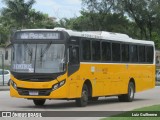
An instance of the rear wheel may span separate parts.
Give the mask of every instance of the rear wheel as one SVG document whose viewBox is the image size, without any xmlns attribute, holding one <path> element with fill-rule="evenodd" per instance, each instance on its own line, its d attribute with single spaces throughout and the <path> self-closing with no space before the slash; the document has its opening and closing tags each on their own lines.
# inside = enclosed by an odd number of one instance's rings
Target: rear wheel
<svg viewBox="0 0 160 120">
<path fill-rule="evenodd" d="M 120 95 L 119 94 L 118 99 L 120 102 L 124 102 L 124 95 Z"/>
<path fill-rule="evenodd" d="M 76 105 L 79 107 L 83 107 L 87 105 L 88 101 L 88 88 L 86 84 L 85 83 L 82 89 L 81 98 L 76 99 Z"/>
<path fill-rule="evenodd" d="M 118 96 L 119 101 L 122 102 L 132 102 L 134 98 L 135 88 L 135 86 L 133 82 L 130 82 L 128 86 L 128 93 L 123 95 Z"/>
<path fill-rule="evenodd" d="M 43 106 L 46 100 L 47 99 L 33 99 L 34 104 L 37 106 Z"/>
</svg>

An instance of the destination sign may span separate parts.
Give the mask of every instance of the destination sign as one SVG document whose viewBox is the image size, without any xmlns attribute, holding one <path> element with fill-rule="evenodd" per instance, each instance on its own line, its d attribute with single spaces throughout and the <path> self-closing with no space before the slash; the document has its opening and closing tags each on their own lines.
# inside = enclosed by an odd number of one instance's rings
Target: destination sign
<svg viewBox="0 0 160 120">
<path fill-rule="evenodd" d="M 39 39 L 37 40 L 42 39 L 60 39 L 60 33 L 56 32 L 20 32 L 16 34 L 16 39 Z"/>
</svg>

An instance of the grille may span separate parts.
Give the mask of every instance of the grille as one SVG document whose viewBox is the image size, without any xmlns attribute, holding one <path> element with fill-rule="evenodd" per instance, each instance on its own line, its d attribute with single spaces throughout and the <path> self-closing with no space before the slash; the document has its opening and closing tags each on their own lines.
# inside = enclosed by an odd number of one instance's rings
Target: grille
<svg viewBox="0 0 160 120">
<path fill-rule="evenodd" d="M 19 95 L 28 96 L 49 96 L 52 90 L 53 89 L 29 89 L 21 88 L 17 88 L 17 90 L 19 94 Z M 36 92 L 39 94 L 35 95 L 30 95 L 30 92 Z"/>
</svg>

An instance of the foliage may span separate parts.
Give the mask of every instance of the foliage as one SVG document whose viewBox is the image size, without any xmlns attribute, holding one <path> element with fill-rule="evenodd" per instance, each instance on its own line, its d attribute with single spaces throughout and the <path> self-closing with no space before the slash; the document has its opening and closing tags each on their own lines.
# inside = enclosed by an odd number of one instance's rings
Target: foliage
<svg viewBox="0 0 160 120">
<path fill-rule="evenodd" d="M 159 42 L 160 36 L 160 20 L 159 22 L 160 16 L 160 1 L 158 0 L 82 0 L 83 8 L 81 17 L 76 19 L 81 19 L 80 22 L 81 27 L 84 25 L 86 29 L 90 29 L 95 30 L 105 30 L 114 32 L 118 32 L 125 33 L 132 37 L 136 39 L 142 39 L 151 40 L 155 41 L 156 47 L 160 48 Z M 86 22 L 81 22 L 84 21 Z"/>
<path fill-rule="evenodd" d="M 4 20 L 1 16 L 0 19 L 0 46 L 5 46 L 5 44 L 7 41 L 5 40 L 8 40 L 8 33 L 9 35 L 8 27 L 6 23 L 7 22 L 3 22 Z M 5 24 L 5 28 L 4 26 Z"/>
<path fill-rule="evenodd" d="M 21 0 L 3 0 L 3 3 L 7 6 L 3 8 L 2 8 L 1 12 L 0 21 L 0 44 L 1 46 L 5 44 L 6 44 L 7 40 L 8 41 L 13 30 L 17 29 L 34 28 L 53 28 L 55 25 L 55 21 L 46 14 L 40 12 L 33 9 L 32 8 L 33 4 L 35 4 L 35 0 L 27 0 L 29 1 Z"/>
<path fill-rule="evenodd" d="M 160 16 L 160 0 L 82 0 L 82 5 L 83 7 L 81 11 L 81 16 L 72 18 L 63 18 L 56 22 L 46 14 L 40 12 L 33 9 L 32 8 L 36 0 L 28 0 L 26 3 L 25 0 L 3 0 L 6 7 L 1 10 L 0 23 L 0 44 L 5 44 L 6 40 L 9 39 L 9 35 L 13 29 L 34 28 L 46 28 L 63 27 L 68 29 L 72 29 L 82 31 L 104 31 L 124 33 L 136 39 L 141 39 L 152 40 L 156 43 L 156 48 L 160 48 L 160 20 L 159 22 Z"/>
<path fill-rule="evenodd" d="M 53 19 L 48 16 L 48 14 L 44 14 L 38 11 L 37 13 L 34 9 L 32 9 L 29 14 L 30 18 L 29 23 L 26 27 L 27 28 L 53 28 L 54 27 L 54 23 Z"/>
<path fill-rule="evenodd" d="M 19 28 L 25 28 L 25 25 L 26 27 L 29 23 L 29 19 L 30 19 L 29 13 L 32 7 L 32 6 L 35 2 L 35 0 L 30 0 L 27 2 L 24 1 L 26 0 L 4 0 L 4 2 L 7 7 L 2 9 L 2 16 L 11 18 L 14 22 L 15 24 L 16 22 L 16 27 Z"/>
<path fill-rule="evenodd" d="M 160 48 L 160 36 L 157 32 L 153 32 L 152 34 L 153 38 L 152 36 L 154 43 L 155 41 L 155 44 L 156 48 Z"/>
<path fill-rule="evenodd" d="M 160 16 L 160 1 L 158 0 L 123 0 L 119 1 L 117 0 L 117 5 L 115 5 L 115 7 L 117 10 L 118 11 L 123 11 L 123 14 L 125 14 L 129 16 L 130 18 L 134 20 L 137 26 L 140 30 L 141 34 L 141 39 L 152 39 L 152 33 L 155 29 L 157 22 L 160 22 L 155 19 L 159 17 L 157 16 Z"/>
</svg>

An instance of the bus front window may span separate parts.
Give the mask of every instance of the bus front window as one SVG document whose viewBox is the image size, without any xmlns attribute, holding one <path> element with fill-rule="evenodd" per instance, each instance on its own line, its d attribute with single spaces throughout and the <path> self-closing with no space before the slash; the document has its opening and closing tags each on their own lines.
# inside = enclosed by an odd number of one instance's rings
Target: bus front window
<svg viewBox="0 0 160 120">
<path fill-rule="evenodd" d="M 41 44 L 37 45 L 36 62 L 35 72 L 38 73 L 59 73 L 65 71 L 63 70 L 63 66 L 64 54 L 65 48 L 64 44 Z"/>
<path fill-rule="evenodd" d="M 14 46 L 13 44 L 12 62 L 12 71 L 18 72 L 29 73 L 57 73 L 64 72 L 64 68 L 63 67 L 64 61 L 65 45 L 63 44 L 15 44 Z"/>
</svg>

